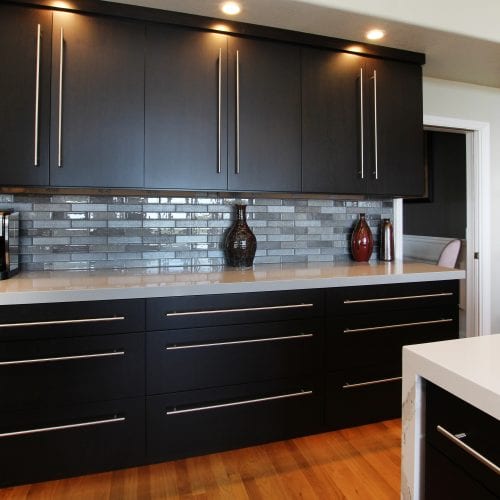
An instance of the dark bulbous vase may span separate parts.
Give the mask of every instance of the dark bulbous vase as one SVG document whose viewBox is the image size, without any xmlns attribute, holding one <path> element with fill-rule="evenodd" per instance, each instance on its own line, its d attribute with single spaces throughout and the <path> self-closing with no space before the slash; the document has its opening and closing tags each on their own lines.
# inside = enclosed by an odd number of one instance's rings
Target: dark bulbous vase
<svg viewBox="0 0 500 500">
<path fill-rule="evenodd" d="M 351 238 L 351 252 L 354 260 L 360 262 L 366 262 L 370 259 L 373 249 L 373 236 L 364 214 L 363 213 L 359 215 L 359 219 L 353 231 Z"/>
<path fill-rule="evenodd" d="M 227 263 L 229 266 L 241 268 L 249 268 L 253 266 L 253 261 L 255 256 L 257 245 L 255 236 L 246 222 L 246 205 L 236 204 L 237 218 L 228 232 L 225 238 L 224 245 L 224 249 Z"/>
</svg>

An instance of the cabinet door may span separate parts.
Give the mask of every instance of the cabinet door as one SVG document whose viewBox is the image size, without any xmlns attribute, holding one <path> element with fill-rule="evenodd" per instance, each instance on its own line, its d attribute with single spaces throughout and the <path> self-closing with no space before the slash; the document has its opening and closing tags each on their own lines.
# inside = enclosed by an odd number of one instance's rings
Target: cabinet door
<svg viewBox="0 0 500 500">
<path fill-rule="evenodd" d="M 159 25 L 149 25 L 147 29 L 146 62 L 145 143 L 145 187 L 157 188 L 196 189 L 227 189 L 227 39 L 225 35 L 172 28 Z"/>
<path fill-rule="evenodd" d="M 52 102 L 51 133 L 51 185 L 62 186 L 139 187 L 143 185 L 144 122 L 144 28 L 142 24 L 61 12 L 54 14 L 53 41 Z"/>
<path fill-rule="evenodd" d="M 424 189 L 423 128 L 421 67 L 417 65 L 380 60 L 374 60 L 367 63 L 366 68 L 368 89 L 367 94 L 369 108 L 368 121 L 369 129 L 365 135 L 368 141 L 367 148 L 370 158 L 367 192 L 371 194 L 396 195 L 423 195 Z"/>
<path fill-rule="evenodd" d="M 300 191 L 301 157 L 300 48 L 289 45 L 239 38 L 229 38 L 229 139 L 228 186 L 230 190 L 255 191 L 284 191 L 293 192 Z"/>
<path fill-rule="evenodd" d="M 52 14 L 47 11 L 23 8 L 9 5 L 0 5 L 0 93 L 2 97 L 0 101 L 0 185 L 48 185 L 49 179 L 48 156 L 49 152 L 50 87 L 51 30 Z"/>
<path fill-rule="evenodd" d="M 361 87 L 364 58 L 351 54 L 315 49 L 302 49 L 302 191 L 307 192 L 320 192 L 349 194 L 364 193 L 366 189 L 367 168 L 362 168 L 362 157 L 364 146 L 361 141 L 363 135 L 361 128 L 364 124 L 365 112 L 362 108 L 364 98 Z"/>
</svg>

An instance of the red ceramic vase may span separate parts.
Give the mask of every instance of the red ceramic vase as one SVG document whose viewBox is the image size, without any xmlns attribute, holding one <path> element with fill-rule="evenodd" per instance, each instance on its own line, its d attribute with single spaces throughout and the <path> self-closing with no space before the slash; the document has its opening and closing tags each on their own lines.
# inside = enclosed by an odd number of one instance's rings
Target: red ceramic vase
<svg viewBox="0 0 500 500">
<path fill-rule="evenodd" d="M 364 214 L 363 213 L 359 215 L 359 219 L 355 227 L 351 237 L 351 252 L 354 260 L 360 262 L 366 262 L 370 259 L 373 249 L 373 236 Z"/>
</svg>

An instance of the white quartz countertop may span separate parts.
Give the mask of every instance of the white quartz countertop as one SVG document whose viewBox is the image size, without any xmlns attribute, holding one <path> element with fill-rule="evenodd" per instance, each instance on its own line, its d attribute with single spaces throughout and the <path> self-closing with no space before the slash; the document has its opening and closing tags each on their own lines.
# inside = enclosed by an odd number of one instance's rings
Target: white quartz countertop
<svg viewBox="0 0 500 500">
<path fill-rule="evenodd" d="M 312 264 L 258 265 L 248 271 L 231 268 L 167 269 L 156 268 L 119 270 L 26 272 L 0 282 L 0 305 L 137 298 L 265 291 L 320 288 L 460 279 L 466 278 L 464 271 L 439 267 L 435 265 L 415 262 L 394 261 L 367 263 L 347 262 L 339 264 L 324 263 Z"/>
<path fill-rule="evenodd" d="M 430 381 L 492 416 L 500 420 L 500 334 L 437 342 L 404 347 L 404 361 L 412 364 L 417 374 L 423 378 Z"/>
</svg>

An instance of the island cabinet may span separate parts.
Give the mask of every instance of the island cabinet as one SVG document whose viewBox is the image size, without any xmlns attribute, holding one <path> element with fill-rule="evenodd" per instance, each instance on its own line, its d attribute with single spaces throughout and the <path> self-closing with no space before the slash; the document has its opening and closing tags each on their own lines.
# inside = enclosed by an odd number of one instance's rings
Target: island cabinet
<svg viewBox="0 0 500 500">
<path fill-rule="evenodd" d="M 421 69 L 419 65 L 360 56 L 355 54 L 318 49 L 302 49 L 302 188 L 303 192 L 405 196 L 422 195 L 424 190 L 422 87 Z"/>
<path fill-rule="evenodd" d="M 401 416 L 402 347 L 406 345 L 458 338 L 458 285 L 456 281 L 440 281 L 405 284 L 377 285 L 358 287 L 334 288 L 327 290 L 326 307 L 328 313 L 326 325 L 326 424 L 332 428 L 339 428 L 367 423 Z"/>
<path fill-rule="evenodd" d="M 68 12 L 54 12 L 52 51 L 52 91 L 50 185 L 58 186 L 143 187 L 144 141 L 144 48 L 145 28 L 143 24 L 114 19 L 81 15 Z"/>
<path fill-rule="evenodd" d="M 48 11 L 0 4 L 0 90 L 0 156 L 0 184 L 5 186 L 10 185 L 49 185 L 49 134 L 50 112 L 50 78 L 52 14 Z"/>
<path fill-rule="evenodd" d="M 323 412 L 321 370 L 323 297 L 321 291 L 313 290 L 168 298 L 147 300 L 147 372 L 146 377 L 147 407 L 147 453 L 150 460 L 158 461 L 243 446 L 317 432 L 321 425 Z"/>
<path fill-rule="evenodd" d="M 425 399 L 426 403 L 425 440 L 425 471 L 424 475 L 425 497 L 428 500 L 447 498 L 466 498 L 482 500 L 491 500 L 500 498 L 500 428 L 498 420 L 432 383 L 427 381 Z"/>
<path fill-rule="evenodd" d="M 144 405 L 144 300 L 123 300 L 58 304 L 37 304 L 22 306 L 1 306 L 0 311 L 0 398 L 2 402 L 0 413 L 0 486 L 48 479 L 135 465 L 145 460 Z"/>
</svg>

